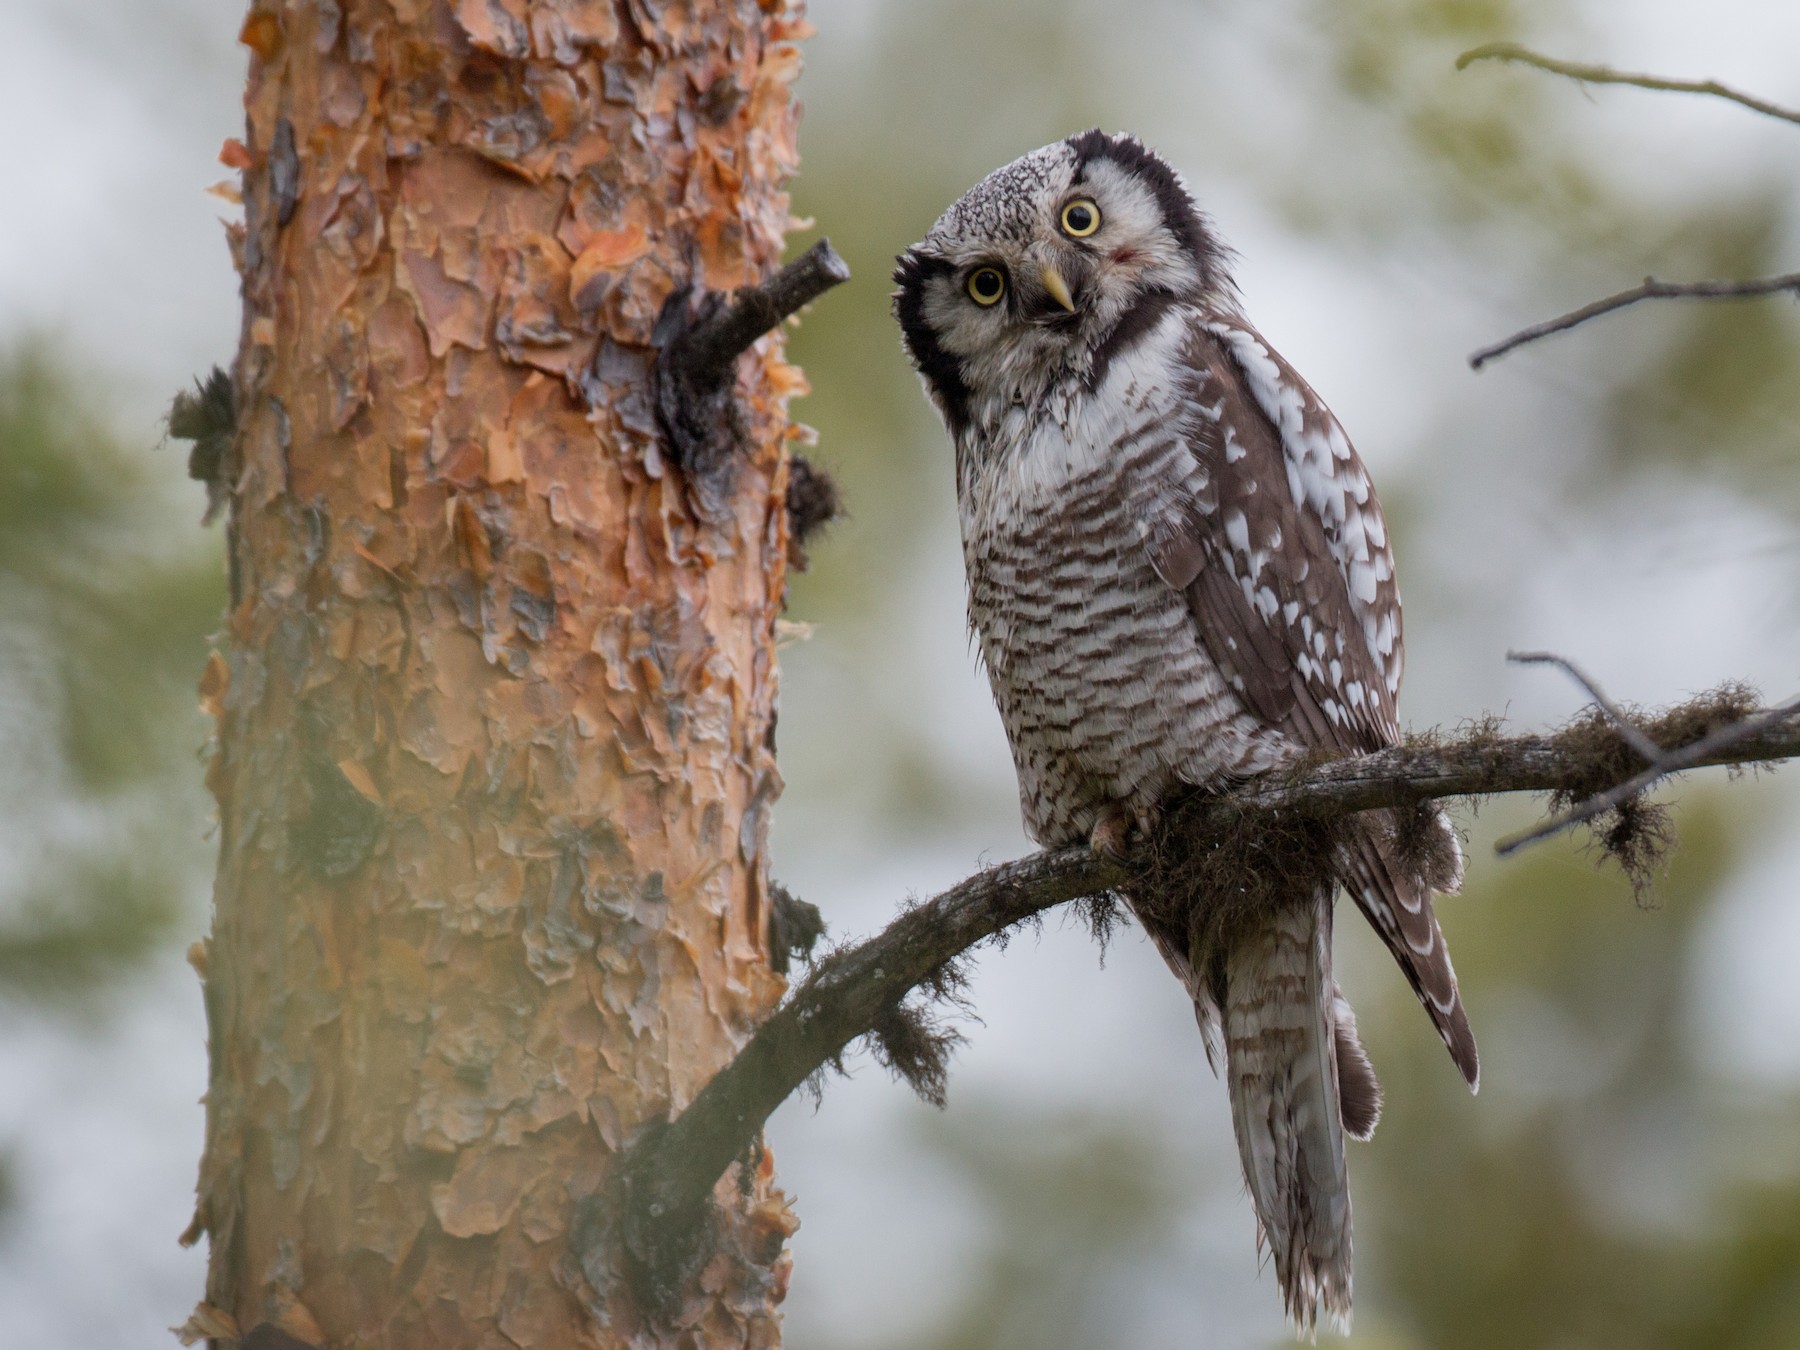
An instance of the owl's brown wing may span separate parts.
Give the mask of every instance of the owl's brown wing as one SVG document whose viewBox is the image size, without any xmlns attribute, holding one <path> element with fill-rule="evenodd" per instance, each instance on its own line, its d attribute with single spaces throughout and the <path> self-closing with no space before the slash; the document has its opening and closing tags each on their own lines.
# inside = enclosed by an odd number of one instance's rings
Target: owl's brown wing
<svg viewBox="0 0 1800 1350">
<path fill-rule="evenodd" d="M 1199 470 L 1180 491 L 1164 498 L 1150 523 L 1149 548 L 1159 575 L 1188 598 L 1201 642 L 1249 710 L 1302 745 L 1352 752 L 1370 752 L 1398 740 L 1395 706 L 1399 675 L 1400 616 L 1384 525 L 1363 468 L 1338 430 L 1344 458 L 1333 457 L 1327 440 L 1325 472 L 1306 463 L 1265 408 L 1233 351 L 1211 325 L 1191 332 L 1186 361 L 1195 383 L 1182 433 Z M 1283 391 L 1335 430 L 1338 424 L 1296 374 Z M 1307 481 L 1334 470 L 1341 481 L 1336 487 Z"/>
<path fill-rule="evenodd" d="M 1304 381 L 1247 324 L 1222 318 L 1192 331 L 1187 356 L 1195 386 L 1183 435 L 1197 467 L 1183 489 L 1164 498 L 1148 523 L 1148 547 L 1159 575 L 1187 598 L 1201 643 L 1249 710 L 1299 744 L 1355 753 L 1377 750 L 1399 740 L 1395 706 L 1403 664 L 1400 607 L 1384 519 L 1365 470 L 1332 414 Z M 1394 956 L 1471 1086 L 1478 1081 L 1478 1057 L 1427 884 L 1398 865 L 1384 831 L 1360 834 L 1349 856 L 1350 890 Z"/>
</svg>

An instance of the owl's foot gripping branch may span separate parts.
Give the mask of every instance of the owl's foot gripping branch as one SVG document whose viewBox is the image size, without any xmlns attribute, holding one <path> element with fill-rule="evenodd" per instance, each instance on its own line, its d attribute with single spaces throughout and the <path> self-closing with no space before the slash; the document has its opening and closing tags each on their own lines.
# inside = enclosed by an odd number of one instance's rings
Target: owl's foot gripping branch
<svg viewBox="0 0 1800 1350">
<path fill-rule="evenodd" d="M 733 1162 L 756 1152 L 765 1120 L 790 1093 L 838 1064 L 851 1043 L 866 1037 L 880 1060 L 929 1098 L 941 1101 L 945 1060 L 956 1035 L 934 1024 L 930 1005 L 962 988 L 959 963 L 977 946 L 1058 905 L 1082 901 L 1101 936 L 1116 913 L 1112 899 L 1123 890 L 1138 895 L 1169 876 L 1202 877 L 1226 894 L 1219 869 L 1240 868 L 1252 890 L 1267 867 L 1317 866 L 1319 860 L 1276 855 L 1291 849 L 1330 850 L 1336 824 L 1361 811 L 1412 808 L 1436 799 L 1523 792 L 1549 793 L 1553 814 L 1529 836 L 1538 839 L 1581 823 L 1593 828 L 1604 852 L 1643 885 L 1669 835 L 1659 807 L 1644 801 L 1643 792 L 1668 774 L 1709 766 L 1755 764 L 1800 757 L 1800 698 L 1767 708 L 1742 684 L 1733 684 L 1660 712 L 1639 715 L 1617 708 L 1572 666 L 1554 657 L 1595 699 L 1595 708 L 1553 732 L 1503 736 L 1497 719 L 1484 719 L 1453 735 L 1426 732 L 1378 753 L 1307 762 L 1224 794 L 1194 794 L 1166 809 L 1154 833 L 1116 862 L 1084 846 L 1047 851 L 984 870 L 924 903 L 907 908 L 883 933 L 825 955 L 741 1051 L 674 1121 L 639 1136 L 627 1153 L 612 1233 L 643 1299 L 660 1305 L 706 1261 L 713 1187 Z"/>
</svg>

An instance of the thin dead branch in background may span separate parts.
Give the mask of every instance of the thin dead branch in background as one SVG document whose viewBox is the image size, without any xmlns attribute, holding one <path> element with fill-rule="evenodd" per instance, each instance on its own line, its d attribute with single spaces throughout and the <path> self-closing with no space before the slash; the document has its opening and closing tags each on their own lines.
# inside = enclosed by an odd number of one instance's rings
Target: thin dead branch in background
<svg viewBox="0 0 1800 1350">
<path fill-rule="evenodd" d="M 1525 64 L 1584 83 L 1624 85 L 1659 91 L 1692 93 L 1721 98 L 1768 116 L 1800 124 L 1800 110 L 1789 109 L 1731 88 L 1713 80 L 1685 80 L 1619 71 L 1605 65 L 1570 62 L 1547 56 L 1511 42 L 1496 42 L 1482 45 L 1461 54 L 1456 61 L 1456 69 L 1462 70 L 1479 60 L 1495 60 Z"/>
<path fill-rule="evenodd" d="M 1800 295 L 1800 272 L 1769 277 L 1737 280 L 1715 279 L 1672 284 L 1647 276 L 1642 285 L 1590 303 L 1551 320 L 1526 327 L 1499 342 L 1474 352 L 1469 358 L 1470 367 L 1479 371 L 1486 363 L 1521 346 L 1559 332 L 1567 331 L 1595 318 L 1647 299 L 1741 299 L 1765 296 L 1786 291 Z M 1466 51 L 1457 58 L 1456 67 L 1460 71 L 1479 60 L 1496 60 L 1524 64 L 1585 83 L 1628 85 L 1651 90 L 1702 94 L 1725 99 L 1765 115 L 1800 125 L 1800 112 L 1741 92 L 1712 80 L 1692 81 L 1619 71 L 1607 66 L 1563 61 L 1510 42 L 1495 42 Z"/>
<path fill-rule="evenodd" d="M 1597 683 L 1571 660 L 1553 653 L 1538 651 L 1530 652 L 1508 651 L 1506 660 L 1511 663 L 1524 665 L 1545 664 L 1557 666 L 1579 684 L 1632 748 L 1650 764 L 1658 763 L 1662 756 L 1661 747 L 1649 739 L 1631 719 L 1609 699 Z"/>
<path fill-rule="evenodd" d="M 1669 283 L 1648 276 L 1642 285 L 1590 303 L 1553 319 L 1529 326 L 1490 346 L 1477 351 L 1469 357 L 1469 365 L 1477 371 L 1487 362 L 1518 347 L 1552 334 L 1568 330 L 1597 317 L 1647 299 L 1687 298 L 1730 299 L 1752 298 L 1788 291 L 1800 294 L 1800 272 L 1770 277 L 1740 280 L 1706 280 L 1683 283 Z"/>
</svg>

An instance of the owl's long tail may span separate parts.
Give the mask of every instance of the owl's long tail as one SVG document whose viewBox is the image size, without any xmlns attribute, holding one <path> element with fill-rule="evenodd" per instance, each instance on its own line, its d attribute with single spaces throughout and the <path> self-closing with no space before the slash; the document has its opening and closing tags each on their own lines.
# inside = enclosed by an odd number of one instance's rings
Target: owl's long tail
<svg viewBox="0 0 1800 1350">
<path fill-rule="evenodd" d="M 1411 864 L 1402 861 L 1397 832 L 1400 822 L 1392 813 L 1371 813 L 1379 825 L 1359 832 L 1347 853 L 1347 888 L 1400 967 L 1472 1091 L 1478 1089 L 1480 1073 L 1476 1041 L 1460 995 L 1450 953 L 1433 907 L 1433 891 L 1453 893 L 1462 885 L 1463 857 L 1452 825 L 1441 809 L 1432 804 L 1415 817 Z"/>
<path fill-rule="evenodd" d="M 1347 1327 L 1352 1304 L 1352 1243 L 1351 1206 L 1344 1153 L 1344 1136 L 1367 1138 L 1379 1113 L 1380 1092 L 1358 1039 L 1354 1017 L 1331 976 L 1333 888 L 1326 887 L 1292 905 L 1282 906 L 1235 938 L 1223 958 L 1214 993 L 1223 1027 L 1227 1083 L 1244 1175 L 1292 1322 L 1302 1334 L 1313 1334 L 1320 1310 Z"/>
</svg>

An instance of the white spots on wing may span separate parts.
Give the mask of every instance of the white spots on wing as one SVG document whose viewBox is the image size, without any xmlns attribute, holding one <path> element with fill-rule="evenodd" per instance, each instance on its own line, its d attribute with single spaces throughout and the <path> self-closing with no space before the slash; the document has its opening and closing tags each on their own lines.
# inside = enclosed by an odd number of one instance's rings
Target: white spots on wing
<svg viewBox="0 0 1800 1350">
<path fill-rule="evenodd" d="M 1223 524 L 1227 542 L 1240 556 L 1247 556 L 1250 551 L 1248 524 L 1244 514 L 1240 509 L 1232 508 L 1226 512 L 1223 518 Z"/>
<path fill-rule="evenodd" d="M 1307 500 L 1307 490 L 1303 481 L 1301 467 L 1293 457 L 1284 455 L 1284 465 L 1291 497 L 1298 504 L 1304 506 Z"/>
<path fill-rule="evenodd" d="M 1283 621 L 1291 626 L 1296 622 L 1300 607 L 1299 602 L 1290 600 L 1282 606 Z"/>
<path fill-rule="evenodd" d="M 1393 613 L 1398 607 L 1388 533 L 1370 479 L 1339 423 L 1302 381 L 1282 364 L 1254 331 L 1235 323 L 1219 321 L 1207 324 L 1207 330 L 1223 342 L 1243 374 L 1255 402 L 1280 433 L 1287 486 L 1296 508 L 1317 516 L 1343 577 L 1370 652 L 1385 678 L 1390 695 L 1397 696 L 1401 672 L 1398 626 Z"/>
<path fill-rule="evenodd" d="M 1362 478 L 1362 501 L 1367 499 L 1367 480 L 1336 420 L 1326 415 L 1321 426 L 1308 417 L 1309 391 L 1288 376 L 1254 332 L 1230 324 L 1212 324 L 1208 328 L 1226 342 L 1247 379 L 1254 400 L 1280 433 L 1291 494 L 1297 508 L 1309 509 L 1330 527 L 1344 525 L 1355 479 Z"/>
<path fill-rule="evenodd" d="M 1228 425 L 1224 429 L 1224 443 L 1225 459 L 1228 464 L 1236 463 L 1245 458 L 1248 452 L 1238 439 L 1234 428 Z"/>
<path fill-rule="evenodd" d="M 1339 531 L 1339 543 L 1334 546 L 1334 554 L 1342 566 L 1360 561 L 1365 562 L 1369 559 L 1371 548 L 1368 533 L 1363 524 L 1363 513 L 1352 505 L 1348 508 L 1345 528 Z"/>
<path fill-rule="evenodd" d="M 1399 642 L 1399 625 L 1400 609 L 1397 603 L 1392 607 L 1363 613 L 1363 624 L 1365 637 L 1383 672 L 1390 696 L 1398 697 L 1403 657 Z"/>
<path fill-rule="evenodd" d="M 1243 583 L 1245 595 L 1264 613 L 1265 618 L 1270 617 L 1279 606 L 1279 599 L 1271 592 L 1270 608 L 1262 611 L 1262 602 L 1252 596 L 1251 586 L 1259 583 L 1272 555 L 1280 549 L 1282 537 L 1278 526 L 1272 526 L 1265 547 L 1251 547 L 1248 521 L 1241 510 L 1232 508 L 1227 511 L 1224 522 L 1228 543 L 1232 551 L 1226 560 L 1229 572 Z"/>
</svg>

